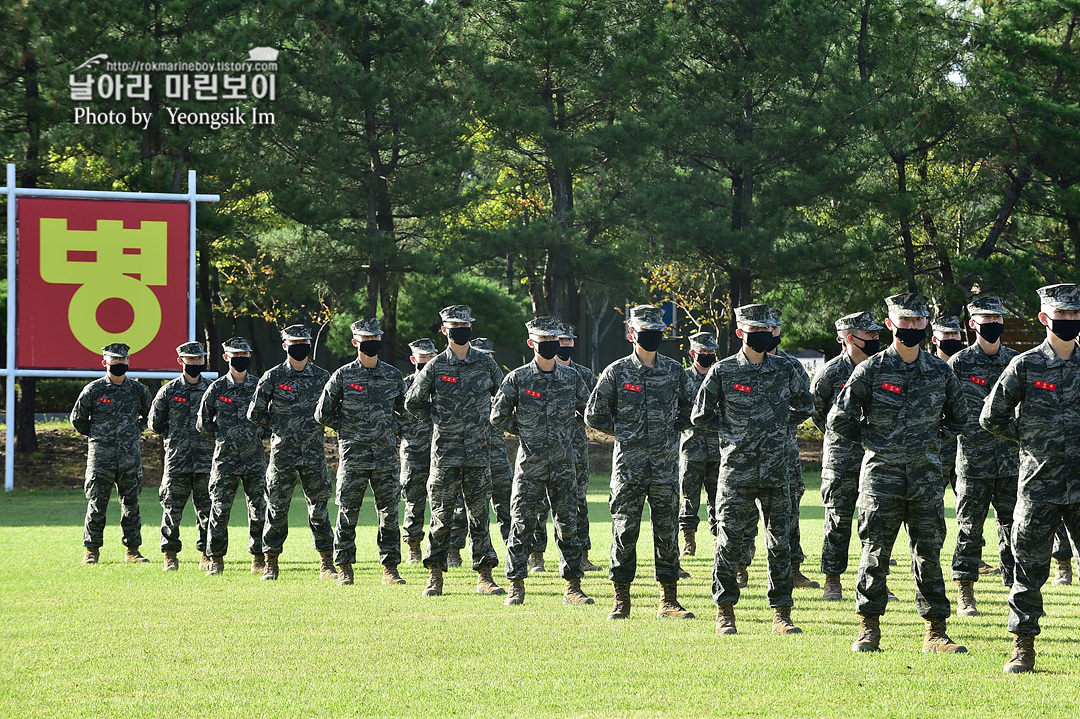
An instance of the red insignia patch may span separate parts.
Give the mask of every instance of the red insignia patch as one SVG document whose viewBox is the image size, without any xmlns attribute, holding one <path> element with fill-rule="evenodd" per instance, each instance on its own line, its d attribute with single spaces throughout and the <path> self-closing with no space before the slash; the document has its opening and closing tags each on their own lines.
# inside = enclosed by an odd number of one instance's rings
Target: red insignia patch
<svg viewBox="0 0 1080 719">
<path fill-rule="evenodd" d="M 981 386 L 986 386 L 987 382 L 986 379 L 975 376 L 970 376 L 969 379 L 970 382 L 977 384 Z"/>
<path fill-rule="evenodd" d="M 846 386 L 846 382 L 841 382 L 840 387 L 842 389 Z"/>
<path fill-rule="evenodd" d="M 107 404 L 111 404 L 112 400 L 109 399 L 104 397 L 100 397 L 96 400 L 100 403 Z"/>
<path fill-rule="evenodd" d="M 357 391 L 361 392 L 365 390 L 365 386 L 354 383 L 349 383 L 349 387 Z"/>
<path fill-rule="evenodd" d="M 187 403 L 188 402 L 187 398 L 179 396 L 175 396 L 172 398 L 174 402 L 175 401 L 183 403 Z"/>
<path fill-rule="evenodd" d="M 228 397 L 224 396 L 219 396 L 219 400 L 220 400 L 226 403 L 234 403 L 234 400 Z"/>
<path fill-rule="evenodd" d="M 283 384 L 279 384 L 277 388 L 287 391 L 293 391 L 294 387 L 290 385 Z"/>
<path fill-rule="evenodd" d="M 746 393 L 751 393 L 753 389 L 749 386 L 744 385 L 736 383 L 733 384 L 733 388 L 738 391 Z"/>
<path fill-rule="evenodd" d="M 446 375 L 443 375 L 440 377 L 441 381 L 457 384 L 458 378 Z"/>
<path fill-rule="evenodd" d="M 1056 384 L 1040 381 L 1034 382 L 1034 387 L 1037 388 L 1052 391 L 1056 391 Z"/>
<path fill-rule="evenodd" d="M 629 383 L 624 383 L 624 389 L 631 391 L 640 393 L 642 390 L 641 386 Z"/>
<path fill-rule="evenodd" d="M 533 397 L 538 399 L 542 397 L 541 393 L 537 391 L 529 389 L 530 390 L 526 390 L 526 395 Z"/>
<path fill-rule="evenodd" d="M 902 388 L 898 386 L 889 383 L 883 382 L 881 386 L 884 389 L 890 392 L 897 394 L 902 394 Z"/>
</svg>

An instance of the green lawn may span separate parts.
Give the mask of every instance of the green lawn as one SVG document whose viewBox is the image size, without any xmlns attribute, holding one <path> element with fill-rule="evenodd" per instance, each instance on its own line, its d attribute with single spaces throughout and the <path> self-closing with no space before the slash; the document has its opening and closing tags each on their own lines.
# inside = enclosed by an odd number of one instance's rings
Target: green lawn
<svg viewBox="0 0 1080 719">
<path fill-rule="evenodd" d="M 976 585 L 982 617 L 950 622 L 951 637 L 970 647 L 967 656 L 929 656 L 921 653 L 922 622 L 914 613 L 912 580 L 903 551 L 889 583 L 900 599 L 883 618 L 883 654 L 854 656 L 849 650 L 857 625 L 853 599 L 854 567 L 845 578 L 845 601 L 825 604 L 818 590 L 797 590 L 794 617 L 806 633 L 793 637 L 772 636 L 764 594 L 764 549 L 751 569 L 751 584 L 737 607 L 739 635 L 715 637 L 708 538 L 699 533 L 704 553 L 683 563 L 693 577 L 680 583 L 681 599 L 699 618 L 681 622 L 655 619 L 658 589 L 653 581 L 649 530 L 643 532 L 630 621 L 605 622 L 613 591 L 605 576 L 588 575 L 583 587 L 598 600 L 595 606 L 571 607 L 561 604 L 562 581 L 552 572 L 528 580 L 525 606 L 504 608 L 501 598 L 474 595 L 475 574 L 466 568 L 451 569 L 442 598 L 420 598 L 426 572 L 417 565 L 401 565 L 406 587 L 379 584 L 373 509 L 367 505 L 358 533 L 357 585 L 345 588 L 319 580 L 302 498 L 294 501 L 281 581 L 264 583 L 248 573 L 242 509 L 234 508 L 233 548 L 222 577 L 206 578 L 195 566 L 193 512 L 188 512 L 180 572 L 163 574 L 157 546 L 160 510 L 154 489 L 143 493 L 144 549 L 152 564 L 121 564 L 117 503 L 112 504 L 100 566 L 80 565 L 83 497 L 75 491 L 20 491 L 0 497 L 0 717 L 269 717 L 362 715 L 571 716 L 665 716 L 978 717 L 1015 715 L 1076 717 L 1080 707 L 1075 688 L 1080 669 L 1079 587 L 1046 587 L 1047 611 L 1035 675 L 1006 677 L 1000 670 L 1009 653 L 1005 590 L 991 578 Z M 808 474 L 802 527 L 808 574 L 817 578 L 822 523 L 816 474 Z M 605 477 L 596 476 L 590 491 L 594 561 L 601 563 L 611 543 Z M 955 541 L 951 492 L 947 499 L 950 530 L 942 561 L 947 568 Z M 505 552 L 494 525 L 491 532 L 501 559 Z M 995 546 L 993 521 L 987 523 L 988 546 Z M 549 569 L 556 564 L 553 545 L 547 556 Z"/>
</svg>

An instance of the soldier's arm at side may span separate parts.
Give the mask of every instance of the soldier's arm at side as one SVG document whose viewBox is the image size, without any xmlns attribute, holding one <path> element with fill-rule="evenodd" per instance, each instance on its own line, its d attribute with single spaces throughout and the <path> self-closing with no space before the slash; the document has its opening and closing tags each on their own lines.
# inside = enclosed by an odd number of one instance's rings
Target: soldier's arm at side
<svg viewBox="0 0 1080 719">
<path fill-rule="evenodd" d="M 399 441 L 402 439 L 402 428 L 406 425 L 408 418 L 405 411 L 404 404 L 406 389 L 403 377 L 398 376 L 396 380 L 397 394 L 394 400 L 394 405 L 393 414 L 394 420 L 393 433 Z"/>
<path fill-rule="evenodd" d="M 575 395 L 575 413 L 576 417 L 579 421 L 584 422 L 584 418 L 591 390 L 586 382 L 584 377 L 578 374 Z"/>
<path fill-rule="evenodd" d="M 91 385 L 87 385 L 80 393 L 71 411 L 69 419 L 72 425 L 80 434 L 89 435 L 92 427 L 92 411 L 94 399 L 91 395 Z"/>
<path fill-rule="evenodd" d="M 614 425 L 616 406 L 616 392 L 610 367 L 603 371 L 587 403 L 585 414 L 585 423 L 590 427 L 609 435 L 614 435 Z"/>
<path fill-rule="evenodd" d="M 945 373 L 946 381 L 946 399 L 943 409 L 943 419 L 941 427 L 941 434 L 944 439 L 954 439 L 957 435 L 961 434 L 967 423 L 970 408 L 960 383 L 951 367 L 949 372 Z"/>
<path fill-rule="evenodd" d="M 426 364 L 422 370 L 417 373 L 416 377 L 407 391 L 404 403 L 405 410 L 420 420 L 427 422 L 431 422 L 431 401 L 433 369 L 438 358 Z"/>
<path fill-rule="evenodd" d="M 342 381 L 339 374 L 335 373 L 324 386 L 314 413 L 315 420 L 320 424 L 336 431 L 339 425 L 340 407 L 342 396 Z"/>
<path fill-rule="evenodd" d="M 980 426 L 987 431 L 1016 442 L 1020 440 L 1015 415 L 1016 408 L 1024 398 L 1024 387 L 1026 386 L 1020 365 L 1014 361 L 1007 367 L 993 387 L 983 403 L 979 418 Z"/>
<path fill-rule="evenodd" d="M 158 391 L 152 402 L 149 412 L 148 419 L 148 423 L 151 430 L 160 435 L 166 435 L 168 432 L 168 423 L 169 403 L 166 395 L 167 389 L 167 385 L 163 385 Z"/>
<path fill-rule="evenodd" d="M 506 377 L 502 382 L 492 402 L 489 420 L 491 424 L 500 430 L 514 435 L 518 433 L 516 421 L 516 409 L 518 401 L 518 395 L 517 388 L 510 377 Z"/>
<path fill-rule="evenodd" d="M 211 439 L 216 439 L 217 432 L 216 421 L 216 403 L 214 400 L 215 388 L 213 383 L 209 389 L 203 393 L 196 420 L 196 430 L 205 436 Z"/>
<path fill-rule="evenodd" d="M 872 379 L 868 363 L 864 361 L 855 369 L 828 416 L 827 428 L 839 435 L 857 444 L 861 444 L 861 435 L 863 408 L 872 391 L 871 386 Z"/>
<path fill-rule="evenodd" d="M 789 407 L 789 423 L 796 426 L 812 416 L 814 407 L 812 397 L 810 393 L 810 377 L 800 361 L 792 360 L 792 368 L 794 381 L 791 387 L 792 398 Z"/>
<path fill-rule="evenodd" d="M 811 418 L 814 425 L 823 435 L 827 428 L 827 416 L 834 399 L 831 387 L 831 383 L 826 380 L 827 371 L 823 368 L 816 373 L 810 387 L 814 408 Z"/>
<path fill-rule="evenodd" d="M 138 386 L 140 389 L 141 404 L 139 416 L 139 424 L 140 432 L 144 430 L 148 427 L 149 418 L 149 414 L 151 410 L 152 402 L 151 394 L 148 388 L 139 381 Z"/>
<path fill-rule="evenodd" d="M 272 398 L 272 388 L 269 380 L 270 370 L 259 379 L 247 413 L 248 420 L 255 424 L 263 427 L 270 428 L 269 404 Z"/>
<path fill-rule="evenodd" d="M 722 380 L 719 365 L 717 364 L 711 367 L 703 381 L 695 397 L 691 417 L 692 425 L 711 432 L 718 432 L 723 420 L 723 409 L 719 400 L 722 395 Z"/>
<path fill-rule="evenodd" d="M 692 428 L 693 424 L 691 420 L 694 398 L 691 387 L 690 381 L 685 372 L 681 370 L 677 373 L 679 378 L 678 405 L 675 426 L 676 431 L 679 432 Z"/>
</svg>

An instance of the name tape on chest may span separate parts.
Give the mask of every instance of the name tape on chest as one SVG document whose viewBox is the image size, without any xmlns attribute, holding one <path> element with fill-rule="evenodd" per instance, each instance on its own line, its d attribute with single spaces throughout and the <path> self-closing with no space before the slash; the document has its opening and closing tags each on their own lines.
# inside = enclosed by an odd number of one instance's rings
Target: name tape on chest
<svg viewBox="0 0 1080 719">
<path fill-rule="evenodd" d="M 895 394 L 902 394 L 903 391 L 902 388 L 896 385 L 885 382 L 880 386 L 885 390 Z"/>
<path fill-rule="evenodd" d="M 733 383 L 733 388 L 738 391 L 746 393 L 752 393 L 752 387 L 737 383 Z"/>
<path fill-rule="evenodd" d="M 1056 391 L 1056 384 L 1042 381 L 1034 381 L 1034 387 L 1040 389 L 1051 391 Z"/>
<path fill-rule="evenodd" d="M 642 391 L 642 386 L 629 383 L 624 383 L 623 388 L 627 390 L 639 393 Z"/>
<path fill-rule="evenodd" d="M 458 382 L 458 378 L 456 377 L 445 375 L 441 375 L 440 380 L 444 382 L 455 384 Z"/>
<path fill-rule="evenodd" d="M 529 389 L 524 393 L 528 396 L 539 399 L 542 397 L 542 393 L 531 389 Z"/>
<path fill-rule="evenodd" d="M 234 401 L 233 399 L 225 396 L 219 396 L 219 400 L 223 402 L 231 404 L 235 402 Z"/>
<path fill-rule="evenodd" d="M 186 403 L 189 401 L 186 397 L 178 396 L 174 396 L 172 399 L 177 402 Z"/>
<path fill-rule="evenodd" d="M 973 375 L 969 377 L 969 381 L 973 383 L 977 384 L 981 386 L 986 386 L 987 380 L 983 378 Z"/>
<path fill-rule="evenodd" d="M 359 392 L 363 392 L 365 390 L 365 386 L 355 383 L 348 383 L 350 388 Z"/>
<path fill-rule="evenodd" d="M 295 388 L 291 385 L 282 384 L 278 384 L 277 387 L 282 390 L 287 391 L 293 391 L 294 389 Z"/>
<path fill-rule="evenodd" d="M 111 404 L 113 400 L 103 397 L 98 397 L 97 402 L 104 404 Z"/>
</svg>

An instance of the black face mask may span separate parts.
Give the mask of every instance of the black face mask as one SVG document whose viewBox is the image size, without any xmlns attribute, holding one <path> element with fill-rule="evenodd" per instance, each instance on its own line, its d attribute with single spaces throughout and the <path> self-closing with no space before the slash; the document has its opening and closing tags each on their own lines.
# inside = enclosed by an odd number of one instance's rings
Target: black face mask
<svg viewBox="0 0 1080 719">
<path fill-rule="evenodd" d="M 559 345 L 559 341 L 557 340 L 552 340 L 534 341 L 534 347 L 537 354 L 544 359 L 547 360 L 553 359 L 558 353 Z"/>
<path fill-rule="evenodd" d="M 716 354 L 698 354 L 694 360 L 702 367 L 707 368 L 711 366 L 715 362 L 716 358 Z"/>
<path fill-rule="evenodd" d="M 1051 331 L 1061 339 L 1067 341 L 1071 341 L 1077 338 L 1080 333 L 1080 320 L 1052 319 L 1050 327 Z"/>
<path fill-rule="evenodd" d="M 770 331 L 759 331 L 757 332 L 744 332 L 744 340 L 747 347 L 757 352 L 764 353 L 768 352 L 773 346 L 773 337 Z"/>
<path fill-rule="evenodd" d="M 470 341 L 472 334 L 472 327 L 453 327 L 448 329 L 449 340 L 455 344 L 460 345 L 465 345 Z"/>
<path fill-rule="evenodd" d="M 309 344 L 295 344 L 287 346 L 287 354 L 295 360 L 300 361 L 305 359 L 309 356 L 311 348 Z"/>
<path fill-rule="evenodd" d="M 1004 331 L 1004 323 L 993 322 L 991 323 L 976 323 L 976 331 L 983 339 L 992 344 L 996 343 L 1000 338 Z"/>
<path fill-rule="evenodd" d="M 423 362 L 425 363 L 416 363 L 415 366 L 415 372 L 419 372 L 426 366 L 427 362 Z"/>
<path fill-rule="evenodd" d="M 557 352 L 558 357 L 564 361 L 568 361 L 574 356 L 575 346 L 560 346 Z"/>
<path fill-rule="evenodd" d="M 251 364 L 251 357 L 232 357 L 229 362 L 231 368 L 237 372 L 241 373 L 247 371 Z"/>
<path fill-rule="evenodd" d="M 358 349 L 360 353 L 369 357 L 376 357 L 381 348 L 382 344 L 382 340 L 366 340 L 358 343 Z"/>
<path fill-rule="evenodd" d="M 852 335 L 850 338 L 853 345 L 861 350 L 866 356 L 872 356 L 880 351 L 880 339 L 861 339 Z M 861 346 L 853 341 L 856 340 L 863 342 Z"/>
<path fill-rule="evenodd" d="M 661 343 L 664 333 L 660 330 L 637 330 L 635 343 L 642 349 L 649 352 L 653 352 L 657 351 Z"/>
<path fill-rule="evenodd" d="M 770 352 L 778 348 L 781 343 L 781 336 L 777 335 L 772 337 L 772 342 L 770 347 L 768 351 Z"/>
<path fill-rule="evenodd" d="M 129 365 L 127 364 L 113 364 L 108 366 L 108 372 L 114 376 L 120 377 L 124 375 L 128 371 Z"/>
<path fill-rule="evenodd" d="M 894 332 L 895 337 L 904 345 L 910 348 L 918 346 L 926 337 L 926 329 L 901 328 L 897 328 Z"/>
<path fill-rule="evenodd" d="M 947 339 L 945 340 L 939 340 L 938 346 L 941 352 L 951 357 L 964 348 L 964 344 L 962 340 L 954 339 Z"/>
<path fill-rule="evenodd" d="M 185 363 L 183 367 L 184 373 L 193 379 L 198 379 L 201 375 L 204 365 L 194 365 Z"/>
</svg>

